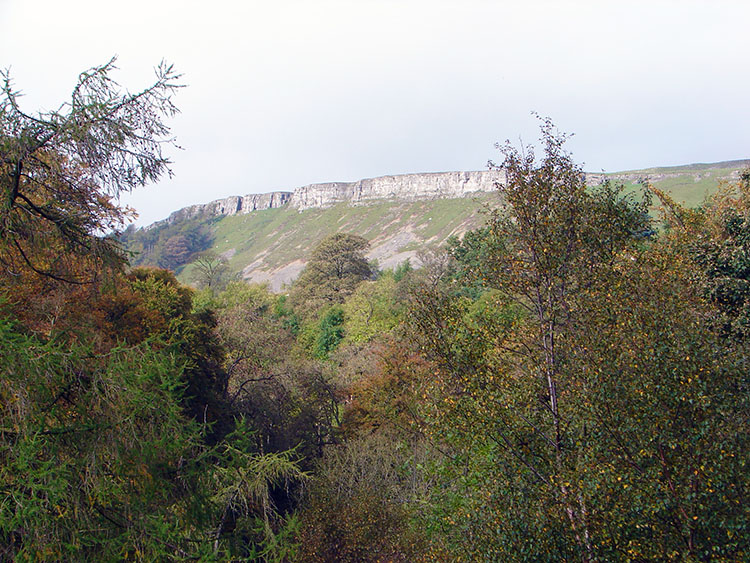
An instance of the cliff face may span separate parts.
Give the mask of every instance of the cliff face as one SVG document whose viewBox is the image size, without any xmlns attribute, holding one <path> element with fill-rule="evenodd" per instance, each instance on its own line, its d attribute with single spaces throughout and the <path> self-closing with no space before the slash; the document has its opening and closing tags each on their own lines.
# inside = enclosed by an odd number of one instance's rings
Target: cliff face
<svg viewBox="0 0 750 563">
<path fill-rule="evenodd" d="M 240 213 L 246 213 L 258 210 L 276 208 L 281 207 L 287 204 L 292 196 L 292 192 L 272 192 L 263 194 L 252 194 L 242 197 L 238 211 Z"/>
<path fill-rule="evenodd" d="M 356 205 L 378 200 L 413 201 L 423 199 L 448 199 L 462 197 L 478 192 L 489 192 L 495 190 L 495 182 L 500 181 L 502 176 L 496 171 L 481 171 L 477 172 L 458 172 L 411 174 L 365 179 L 350 183 L 338 183 L 314 184 L 296 189 L 290 201 L 290 206 L 299 210 L 314 208 L 329 207 L 338 203 L 348 202 Z"/>
<path fill-rule="evenodd" d="M 273 192 L 262 194 L 251 194 L 244 196 L 231 196 L 227 198 L 216 200 L 206 204 L 199 204 L 186 207 L 172 213 L 167 219 L 153 223 L 146 228 L 152 228 L 164 224 L 170 224 L 196 218 L 241 214 L 263 209 L 268 209 L 281 207 L 287 204 L 292 196 L 292 192 Z"/>
<path fill-rule="evenodd" d="M 497 182 L 504 182 L 504 174 L 496 169 L 486 171 L 430 173 L 385 176 L 356 181 L 313 184 L 297 188 L 292 192 L 276 192 L 229 197 L 205 204 L 189 206 L 173 213 L 166 219 L 153 224 L 145 229 L 189 219 L 233 215 L 286 206 L 301 211 L 312 208 L 328 208 L 340 203 L 360 205 L 378 201 L 408 201 L 461 198 L 478 192 L 493 192 Z M 718 178 L 738 179 L 740 168 L 750 165 L 750 160 L 651 169 L 611 174 L 586 174 L 586 180 L 591 185 L 597 185 L 608 179 L 618 182 L 633 183 L 645 178 L 655 184 L 662 181 L 687 179 L 699 189 L 702 183 L 711 184 Z"/>
<path fill-rule="evenodd" d="M 350 182 L 313 184 L 298 188 L 291 192 L 275 192 L 242 196 L 234 196 L 184 208 L 172 213 L 167 219 L 155 223 L 147 228 L 197 218 L 241 214 L 263 209 L 277 208 L 287 205 L 300 211 L 312 208 L 327 208 L 339 203 L 362 204 L 376 200 L 414 201 L 424 199 L 446 199 L 464 197 L 476 192 L 492 192 L 495 188 L 495 182 L 501 181 L 502 175 L 496 171 L 478 171 L 413 174 L 387 176 Z"/>
</svg>

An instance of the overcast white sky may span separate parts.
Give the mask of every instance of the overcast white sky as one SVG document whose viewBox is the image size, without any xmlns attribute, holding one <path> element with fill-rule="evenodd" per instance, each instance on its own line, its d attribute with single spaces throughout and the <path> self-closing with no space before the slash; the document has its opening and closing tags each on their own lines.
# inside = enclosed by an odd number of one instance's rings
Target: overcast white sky
<svg viewBox="0 0 750 563">
<path fill-rule="evenodd" d="M 315 182 L 342 181 L 399 173 L 484 169 L 488 160 L 499 157 L 493 143 L 507 139 L 535 142 L 539 132 L 532 111 L 551 117 L 561 130 L 576 133 L 568 146 L 586 170 L 611 172 L 653 166 L 750 158 L 750 2 L 743 0 L 690 1 L 442 0 L 214 0 L 210 2 L 194 0 L 0 0 L 0 67 L 10 69 L 27 111 L 57 108 L 68 96 L 80 71 L 118 56 L 117 80 L 132 91 L 147 84 L 160 59 L 173 63 L 187 85 L 175 98 L 182 113 L 171 122 L 183 151 L 173 153 L 175 177 L 138 190 L 123 200 L 138 209 L 140 226 L 165 217 L 174 209 L 227 196 L 287 189 Z"/>
</svg>

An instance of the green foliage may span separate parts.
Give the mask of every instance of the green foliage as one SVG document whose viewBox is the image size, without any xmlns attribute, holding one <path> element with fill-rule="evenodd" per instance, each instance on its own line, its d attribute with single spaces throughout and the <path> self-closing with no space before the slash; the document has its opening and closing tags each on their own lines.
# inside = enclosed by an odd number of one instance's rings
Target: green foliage
<svg viewBox="0 0 750 563">
<path fill-rule="evenodd" d="M 394 271 L 393 276 L 395 282 L 399 282 L 403 280 L 406 276 L 415 269 L 412 267 L 410 259 L 407 258 L 406 260 L 398 264 L 398 265 Z"/>
<path fill-rule="evenodd" d="M 740 500 L 750 483 L 743 474 L 749 435 L 743 427 L 747 411 L 742 370 L 744 351 L 723 343 L 713 328 L 708 306 L 695 291 L 696 269 L 684 247 L 674 242 L 643 244 L 649 233 L 646 201 L 632 201 L 611 184 L 588 190 L 547 121 L 544 125 L 545 157 L 538 165 L 530 150 L 521 154 L 505 146 L 507 184 L 502 190 L 507 207 L 492 218 L 489 229 L 463 245 L 454 244 L 454 255 L 461 259 L 458 268 L 438 263 L 426 271 L 422 285 L 414 292 L 410 316 L 418 342 L 437 365 L 430 388 L 421 392 L 428 433 L 447 455 L 433 470 L 443 486 L 437 487 L 424 523 L 439 551 L 476 560 L 550 561 L 557 560 L 735 560 L 747 557 L 747 542 L 736 538 L 749 517 Z M 466 294 L 455 286 L 477 280 L 492 292 Z"/>
<path fill-rule="evenodd" d="M 369 243 L 364 238 L 354 235 L 342 233 L 336 233 L 323 240 L 314 250 L 307 264 L 294 285 L 290 296 L 295 308 L 304 315 L 313 315 L 323 307 L 343 303 L 361 281 L 372 278 L 373 273 L 364 255 Z"/>
<path fill-rule="evenodd" d="M 346 321 L 345 330 L 346 340 L 350 342 L 366 342 L 385 334 L 396 326 L 399 321 L 399 305 L 396 300 L 396 283 L 393 276 L 383 276 L 375 281 L 368 281 L 361 283 L 345 303 L 343 309 Z"/>
<path fill-rule="evenodd" d="M 321 359 L 326 359 L 331 352 L 336 349 L 344 336 L 344 312 L 342 307 L 338 306 L 333 306 L 322 315 L 318 326 L 318 332 L 315 343 L 315 355 Z"/>
<path fill-rule="evenodd" d="M 0 224 L 0 358 L 0 560 L 105 560 L 414 561 L 551 561 L 746 560 L 750 555 L 748 502 L 750 445 L 747 364 L 750 174 L 725 187 L 701 211 L 687 211 L 653 188 L 668 210 L 668 229 L 657 238 L 648 219 L 650 201 L 609 182 L 590 188 L 548 119 L 542 123 L 544 157 L 502 146 L 507 182 L 499 187 L 502 207 L 491 213 L 486 226 L 449 242 L 447 252 L 423 255 L 424 268 L 415 272 L 408 261 L 374 279 L 365 238 L 338 233 L 321 241 L 287 299 L 262 287 L 229 279 L 226 261 L 205 253 L 184 275 L 197 275 L 201 293 L 182 286 L 170 271 L 141 268 L 98 274 L 102 263 L 123 264 L 119 244 L 97 233 L 121 222 L 126 214 L 105 197 L 157 178 L 169 164 L 160 154 L 166 132 L 158 117 L 175 112 L 170 100 L 175 77 L 163 67 L 156 85 L 137 96 L 121 95 L 108 79 L 111 63 L 82 75 L 72 106 L 33 118 L 22 113 L 7 79 L 0 108 L 3 188 L 8 197 Z M 225 230 L 237 217 L 215 222 L 180 222 L 125 234 L 123 239 L 145 259 L 179 269 L 218 238 L 231 245 L 252 244 Z M 435 237 L 458 228 L 446 205 L 408 204 L 416 232 Z M 375 205 L 357 220 L 362 233 L 398 218 Z M 272 210 L 257 219 L 270 232 L 289 221 L 283 210 Z M 313 211 L 317 233 L 338 210 Z M 98 150 L 109 134 L 117 142 L 106 155 Z M 155 118 L 155 128 L 142 131 L 144 114 Z"/>
<path fill-rule="evenodd" d="M 465 295 L 476 298 L 486 289 L 485 280 L 489 279 L 492 275 L 491 269 L 494 262 L 494 255 L 503 247 L 495 231 L 489 226 L 466 232 L 462 238 L 452 237 L 446 243 L 448 253 L 455 259 L 450 274 L 459 281 L 458 290 Z"/>
<path fill-rule="evenodd" d="M 268 452 L 280 452 L 297 447 L 306 468 L 319 455 L 324 443 L 330 439 L 336 415 L 335 394 L 329 381 L 327 371 L 322 364 L 299 349 L 294 336 L 287 326 L 288 313 L 283 298 L 270 293 L 266 287 L 233 281 L 225 291 L 218 294 L 212 299 L 217 321 L 216 331 L 225 353 L 223 367 L 228 376 L 227 395 L 233 412 L 245 417 L 255 432 L 253 438 L 257 449 Z"/>
<path fill-rule="evenodd" d="M 283 327 L 288 330 L 294 335 L 298 334 L 300 329 L 298 317 L 288 305 L 288 300 L 286 295 L 279 295 L 275 303 L 273 314 L 274 317 L 281 320 Z"/>
<path fill-rule="evenodd" d="M 223 560 L 231 556 L 248 556 L 252 553 L 267 560 L 278 560 L 295 549 L 289 534 L 295 520 L 282 518 L 274 506 L 275 488 L 303 480 L 294 452 L 258 455 L 255 436 L 241 420 L 224 440 L 203 422 L 213 413 L 209 402 L 198 418 L 187 406 L 206 395 L 188 397 L 185 393 L 194 387 L 198 349 L 183 350 L 187 319 L 178 315 L 190 311 L 190 301 L 183 299 L 185 288 L 171 287 L 172 274 L 161 271 L 134 274 L 136 288 L 152 306 L 164 307 L 172 316 L 166 334 L 155 334 L 153 341 L 112 348 L 105 354 L 95 354 L 91 345 L 60 340 L 46 341 L 28 335 L 4 318 L 0 324 L 0 372 L 0 405 L 4 422 L 0 432 L 0 481 L 3 491 L 0 506 L 0 544 L 4 545 L 3 557 L 42 560 L 84 560 L 201 558 Z"/>
<path fill-rule="evenodd" d="M 746 354 L 725 344 L 711 321 L 710 308 L 698 298 L 690 281 L 697 273 L 685 254 L 659 246 L 625 270 L 614 286 L 590 297 L 597 303 L 588 326 L 580 330 L 577 362 L 589 375 L 587 394 L 591 401 L 586 406 L 593 419 L 590 456 L 598 463 L 599 475 L 589 477 L 597 486 L 597 494 L 606 489 L 607 506 L 599 500 L 600 517 L 618 525 L 608 527 L 602 539 L 614 547 L 628 545 L 632 554 L 649 560 L 681 554 L 695 559 L 737 560 L 747 558 L 748 542 L 736 539 L 737 529 L 743 529 L 750 514 L 738 502 L 750 485 L 744 473 L 750 436 L 744 427 L 748 411 L 746 394 L 737 392 L 748 384 L 742 368 Z M 641 515 L 635 524 L 627 520 L 633 513 Z"/>
<path fill-rule="evenodd" d="M 109 339 L 113 343 L 125 341 L 130 344 L 137 344 L 148 339 L 155 346 L 171 353 L 185 363 L 186 379 L 186 391 L 185 410 L 191 417 L 211 425 L 210 440 L 217 440 L 230 429 L 232 425 L 225 396 L 227 381 L 226 373 L 222 369 L 224 352 L 213 332 L 216 322 L 209 310 L 192 312 L 193 290 L 181 285 L 170 271 L 150 268 L 135 268 L 123 279 L 117 281 L 112 289 L 104 292 L 98 303 L 97 314 L 101 316 L 99 327 L 100 335 Z"/>
<path fill-rule="evenodd" d="M 226 258 L 219 256 L 212 252 L 208 251 L 200 254 L 193 263 L 193 270 L 198 288 L 205 288 L 213 292 L 224 290 L 233 277 L 229 271 Z"/>
<path fill-rule="evenodd" d="M 0 324 L 3 420 L 0 475 L 4 487 L 0 531 L 7 556 L 23 559 L 58 560 L 115 559 L 130 556 L 153 558 L 180 555 L 188 547 L 189 521 L 202 516 L 193 512 L 199 505 L 193 505 L 196 481 L 195 463 L 186 461 L 200 457 L 200 436 L 197 426 L 182 416 L 181 402 L 184 385 L 181 369 L 169 354 L 158 352 L 145 345 L 127 349 L 115 349 L 105 357 L 95 357 L 87 347 L 40 341 L 19 332 L 5 319 Z M 187 525 L 183 531 L 172 524 L 181 520 Z"/>
<path fill-rule="evenodd" d="M 205 222 L 194 219 L 159 225 L 144 229 L 129 228 L 122 233 L 119 238 L 132 255 L 131 262 L 137 266 L 154 266 L 179 271 L 188 263 L 199 260 L 197 275 L 200 283 L 218 282 L 216 268 L 221 264 L 220 260 L 216 265 L 211 264 L 216 258 L 207 259 L 210 254 L 206 254 L 213 243 L 214 237 L 211 221 Z"/>
<path fill-rule="evenodd" d="M 354 349 L 344 369 L 352 369 L 360 359 L 369 371 L 356 378 L 344 389 L 347 401 L 339 437 L 345 440 L 339 445 L 329 446 L 318 463 L 300 510 L 300 561 L 419 561 L 426 550 L 425 536 L 414 516 L 425 507 L 432 483 L 426 469 L 434 455 L 419 434 L 420 422 L 415 416 L 415 409 L 424 378 L 429 376 L 431 366 L 411 350 L 405 350 L 401 342 L 389 340 Z M 345 357 L 337 353 L 336 360 L 340 361 Z"/>
<path fill-rule="evenodd" d="M 586 322 L 565 332 L 571 350 L 562 367 L 558 392 L 560 411 L 568 432 L 578 430 L 562 444 L 561 467 L 551 454 L 550 432 L 539 433 L 547 413 L 534 378 L 526 377 L 502 351 L 519 328 L 506 327 L 504 340 L 498 340 L 496 327 L 484 333 L 466 311 L 461 318 L 440 316 L 459 333 L 474 325 L 473 336 L 487 347 L 480 355 L 470 355 L 474 371 L 468 376 L 444 366 L 427 410 L 433 434 L 452 454 L 435 468 L 445 486 L 437 489 L 427 525 L 440 540 L 477 559 L 514 560 L 552 560 L 581 557 L 581 549 L 569 527 L 570 513 L 560 510 L 562 488 L 586 504 L 586 522 L 594 558 L 606 560 L 659 560 L 680 557 L 731 561 L 744 558 L 748 546 L 735 538 L 749 516 L 738 500 L 749 486 L 741 459 L 748 446 L 746 397 L 735 390 L 746 385 L 735 350 L 725 349 L 707 321 L 704 305 L 689 291 L 691 271 L 679 258 L 651 251 L 633 261 L 628 256 L 620 264 L 620 275 L 607 286 L 580 298 L 587 312 Z M 466 370 L 457 352 L 445 358 Z"/>
<path fill-rule="evenodd" d="M 3 185 L 7 201 L 0 222 L 5 234 L 0 241 L 0 559 L 25 561 L 156 560 L 251 560 L 282 561 L 294 556 L 298 519 L 280 512 L 289 510 L 292 491 L 304 479 L 297 452 L 271 445 L 271 431 L 258 437 L 244 422 L 243 382 L 232 396 L 221 335 L 212 306 L 233 310 L 249 303 L 259 311 L 273 311 L 276 300 L 263 291 L 241 287 L 221 296 L 209 295 L 194 309 L 193 293 L 166 270 L 137 268 L 124 275 L 122 252 L 116 240 L 99 238 L 99 230 L 114 227 L 125 215 L 105 197 L 158 178 L 168 163 L 160 154 L 166 132 L 159 115 L 173 113 L 170 97 L 175 78 L 168 67 L 160 67 L 157 84 L 141 93 L 120 95 L 107 75 L 112 63 L 82 75 L 69 108 L 33 117 L 21 113 L 7 79 L 1 108 Z M 308 413 L 329 410 L 326 391 L 300 385 L 299 399 L 282 413 L 317 438 L 304 441 L 286 425 L 280 432 L 303 452 L 322 445 L 324 416 L 307 424 Z M 184 233 L 172 240 L 178 256 L 190 242 Z M 99 271 L 105 263 L 114 266 L 103 275 Z M 279 395 L 263 397 L 269 403 L 278 402 Z"/>
<path fill-rule="evenodd" d="M 702 217 L 705 221 L 708 234 L 692 233 L 691 254 L 704 271 L 706 277 L 704 284 L 706 295 L 718 308 L 723 318 L 719 319 L 726 334 L 745 340 L 750 334 L 750 170 L 746 169 L 737 183 L 724 186 L 708 201 Z"/>
<path fill-rule="evenodd" d="M 424 540 L 418 531 L 410 528 L 408 502 L 413 500 L 415 478 L 416 453 L 405 448 L 387 436 L 370 436 L 329 450 L 318 468 L 316 477 L 312 481 L 301 517 L 299 561 L 322 562 L 349 562 L 414 561 L 422 549 Z"/>
<path fill-rule="evenodd" d="M 211 292 L 204 294 L 205 301 L 202 307 L 218 310 L 225 310 L 240 307 L 247 307 L 263 314 L 272 312 L 276 313 L 285 301 L 285 297 L 272 294 L 265 285 L 253 284 L 238 280 L 232 280 L 220 291 L 215 293 Z"/>
<path fill-rule="evenodd" d="M 241 418 L 236 429 L 216 450 L 218 461 L 211 467 L 211 479 L 214 483 L 212 500 L 223 509 L 220 522 L 215 532 L 215 551 L 218 555 L 219 540 L 229 525 L 236 529 L 243 530 L 243 534 L 229 534 L 230 553 L 255 560 L 272 562 L 285 560 L 296 553 L 296 544 L 289 536 L 297 526 L 294 518 L 284 519 L 277 511 L 273 503 L 273 488 L 283 487 L 289 488 L 294 483 L 306 479 L 307 475 L 299 470 L 295 451 L 259 455 L 254 452 L 253 442 L 250 438 L 251 431 L 245 420 Z M 251 541 L 241 535 L 251 536 Z"/>
</svg>

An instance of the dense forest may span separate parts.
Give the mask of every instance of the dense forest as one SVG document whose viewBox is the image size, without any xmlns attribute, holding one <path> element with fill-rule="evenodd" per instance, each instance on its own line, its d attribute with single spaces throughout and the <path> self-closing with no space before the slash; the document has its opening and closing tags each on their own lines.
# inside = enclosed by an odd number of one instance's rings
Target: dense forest
<svg viewBox="0 0 750 563">
<path fill-rule="evenodd" d="M 0 110 L 0 559 L 21 561 L 166 560 L 303 562 L 488 561 L 738 561 L 750 559 L 750 375 L 750 170 L 737 183 L 727 183 L 698 209 L 684 208 L 648 185 L 638 194 L 611 183 L 590 187 L 565 148 L 566 136 L 542 119 L 540 148 L 501 145 L 499 168 L 507 175 L 483 227 L 422 258 L 423 266 L 380 271 L 364 258 L 369 242 L 355 233 L 337 233 L 320 242 L 286 295 L 235 279 L 216 255 L 204 254 L 196 264 L 197 288 L 183 286 L 168 269 L 134 267 L 117 237 L 131 213 L 117 204 L 116 196 L 168 174 L 169 119 L 179 78 L 170 67 L 160 67 L 155 84 L 133 95 L 111 80 L 112 63 L 83 72 L 69 102 L 51 113 L 24 113 L 7 75 Z"/>
</svg>

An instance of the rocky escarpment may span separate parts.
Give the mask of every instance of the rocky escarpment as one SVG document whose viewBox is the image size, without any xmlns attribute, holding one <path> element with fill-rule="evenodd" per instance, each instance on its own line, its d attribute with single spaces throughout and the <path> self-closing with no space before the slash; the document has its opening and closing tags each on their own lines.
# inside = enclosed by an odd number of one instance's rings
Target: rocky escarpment
<svg viewBox="0 0 750 563">
<path fill-rule="evenodd" d="M 426 199 L 446 199 L 464 197 L 477 192 L 489 192 L 495 190 L 495 183 L 501 180 L 501 174 L 496 171 L 475 171 L 395 175 L 361 180 L 354 182 L 344 182 L 313 184 L 297 188 L 292 192 L 276 192 L 227 197 L 204 204 L 193 205 L 174 212 L 166 219 L 152 224 L 149 228 L 191 219 L 241 214 L 263 209 L 277 208 L 288 205 L 300 211 L 313 208 L 326 208 L 341 203 L 349 203 L 355 205 L 384 200 L 399 201 L 414 201 Z"/>
<path fill-rule="evenodd" d="M 272 192 L 261 194 L 251 194 L 243 196 L 232 196 L 210 202 L 206 204 L 199 204 L 186 207 L 172 213 L 167 219 L 153 223 L 147 229 L 167 224 L 198 218 L 241 214 L 263 209 L 279 208 L 287 204 L 292 196 L 292 192 Z"/>
<path fill-rule="evenodd" d="M 408 201 L 461 198 L 477 193 L 494 191 L 497 183 L 504 181 L 504 174 L 497 170 L 481 171 L 429 173 L 394 175 L 359 180 L 354 182 L 338 182 L 314 184 L 296 188 L 293 192 L 283 191 L 230 197 L 184 208 L 173 213 L 166 219 L 153 224 L 148 228 L 190 219 L 241 214 L 263 209 L 270 209 L 286 206 L 301 211 L 313 208 L 328 208 L 341 203 L 359 205 L 380 201 Z M 747 166 L 750 161 L 732 161 L 707 165 L 690 165 L 681 167 L 661 168 L 613 174 L 585 174 L 589 185 L 596 185 L 608 179 L 618 182 L 633 183 L 645 179 L 656 182 L 677 178 L 691 177 L 694 182 L 712 177 L 713 169 L 731 168 L 728 179 L 737 179 L 741 166 Z"/>
<path fill-rule="evenodd" d="M 301 210 L 312 208 L 325 208 L 339 203 L 362 204 L 376 200 L 414 201 L 422 199 L 448 199 L 462 197 L 478 192 L 489 192 L 494 190 L 496 182 L 500 181 L 502 176 L 497 170 L 486 171 L 429 173 L 386 176 L 361 180 L 349 183 L 342 182 L 310 185 L 298 188 L 294 192 L 289 203 L 291 207 Z"/>
</svg>

